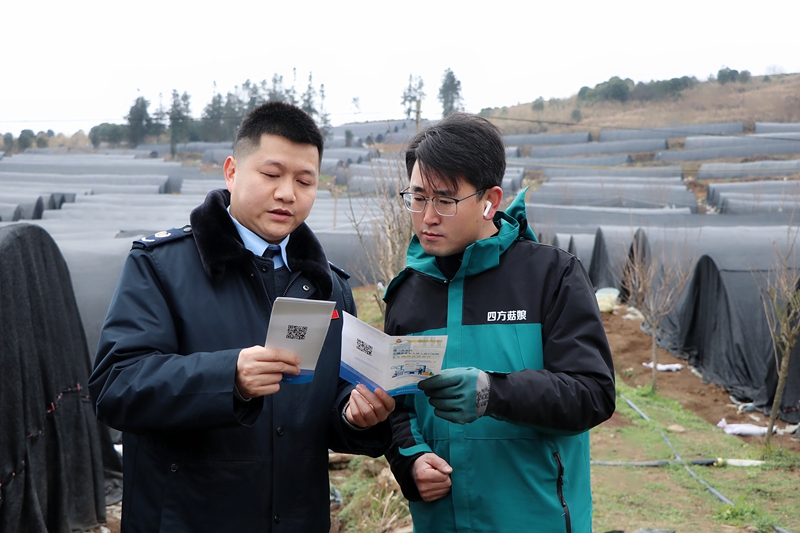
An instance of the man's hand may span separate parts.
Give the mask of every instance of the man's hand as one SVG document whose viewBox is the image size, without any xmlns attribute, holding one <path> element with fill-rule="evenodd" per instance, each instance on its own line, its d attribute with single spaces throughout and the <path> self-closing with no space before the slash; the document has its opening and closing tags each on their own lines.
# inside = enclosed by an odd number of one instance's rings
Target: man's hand
<svg viewBox="0 0 800 533">
<path fill-rule="evenodd" d="M 450 475 L 452 471 L 452 467 L 443 459 L 434 453 L 426 453 L 415 460 L 412 470 L 412 475 L 422 499 L 427 502 L 435 501 L 447 495 L 451 489 L 451 480 Z"/>
<path fill-rule="evenodd" d="M 345 414 L 348 422 L 358 427 L 365 428 L 373 426 L 387 419 L 389 415 L 395 408 L 395 400 L 382 389 L 375 389 L 374 393 L 362 384 L 358 384 L 356 388 L 351 391 L 349 403 L 346 409 Z"/>
<path fill-rule="evenodd" d="M 241 350 L 239 354 L 236 371 L 235 384 L 241 396 L 245 399 L 274 394 L 280 389 L 280 382 L 284 373 L 296 375 L 300 373 L 299 365 L 300 361 L 299 357 L 292 353 L 285 350 L 260 346 L 255 346 Z"/>
<path fill-rule="evenodd" d="M 491 382 L 488 374 L 474 367 L 458 367 L 444 370 L 439 374 L 418 383 L 418 388 L 423 391 L 428 398 L 430 405 L 434 407 L 434 414 L 448 421 L 460 424 L 464 424 L 473 422 L 485 414 L 488 403 Z"/>
</svg>

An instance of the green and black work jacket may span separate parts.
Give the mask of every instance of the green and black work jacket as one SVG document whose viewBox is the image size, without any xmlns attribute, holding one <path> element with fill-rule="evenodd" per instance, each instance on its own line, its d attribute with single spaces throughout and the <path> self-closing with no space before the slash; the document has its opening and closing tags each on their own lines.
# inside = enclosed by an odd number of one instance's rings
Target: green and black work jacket
<svg viewBox="0 0 800 533">
<path fill-rule="evenodd" d="M 577 258 L 557 248 L 538 243 L 526 223 L 523 191 L 508 209 L 495 215 L 499 233 L 468 246 L 456 275 L 448 281 L 414 236 L 407 254 L 407 267 L 387 287 L 385 331 L 392 335 L 449 335 L 443 368 L 474 366 L 491 374 L 491 391 L 486 415 L 471 424 L 458 425 L 436 417 L 424 394 L 409 395 L 393 415 L 394 442 L 388 456 L 394 473 L 410 501 L 416 532 L 591 532 L 592 510 L 588 430 L 611 416 L 616 405 L 612 359 L 594 294 L 585 270 Z M 432 502 L 422 502 L 411 472 L 414 460 L 423 453 L 434 452 L 452 465 L 452 490 L 445 498 Z"/>
</svg>

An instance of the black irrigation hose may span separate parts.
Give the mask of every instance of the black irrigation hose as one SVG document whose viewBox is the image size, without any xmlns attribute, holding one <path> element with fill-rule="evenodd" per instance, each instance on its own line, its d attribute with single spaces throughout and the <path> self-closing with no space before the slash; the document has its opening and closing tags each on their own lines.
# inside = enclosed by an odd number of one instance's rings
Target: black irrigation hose
<svg viewBox="0 0 800 533">
<path fill-rule="evenodd" d="M 604 466 L 631 466 L 654 467 L 667 466 L 673 464 L 684 464 L 688 461 L 678 460 L 660 460 L 658 461 L 623 462 L 605 461 L 591 461 L 591 465 Z M 693 465 L 704 466 L 714 466 L 719 463 L 718 459 L 694 459 L 687 462 Z"/>
<path fill-rule="evenodd" d="M 683 464 L 685 469 L 689 472 L 689 474 L 706 487 L 714 496 L 727 505 L 733 506 L 735 504 L 723 495 L 695 473 L 689 468 L 688 464 L 701 464 L 705 465 L 707 463 L 696 463 L 692 461 L 683 460 L 666 435 L 659 427 L 659 432 L 672 451 L 676 461 L 655 461 L 651 463 L 664 463 L 669 464 L 674 463 Z M 626 403 L 644 419 L 649 422 L 652 420 L 634 404 L 622 394 L 618 394 Z M 771 527 L 778 533 L 790 533 L 789 531 L 774 525 Z M 649 466 L 651 465 L 633 464 L 639 466 Z M 599 464 L 596 461 L 591 464 Z"/>
</svg>

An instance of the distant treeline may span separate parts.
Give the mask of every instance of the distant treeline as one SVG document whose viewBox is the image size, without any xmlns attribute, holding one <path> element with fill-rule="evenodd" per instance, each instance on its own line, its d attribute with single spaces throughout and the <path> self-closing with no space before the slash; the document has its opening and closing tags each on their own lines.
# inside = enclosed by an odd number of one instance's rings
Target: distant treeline
<svg viewBox="0 0 800 533">
<path fill-rule="evenodd" d="M 664 80 L 634 83 L 631 79 L 622 79 L 615 76 L 604 82 L 598 84 L 593 88 L 585 86 L 580 89 L 577 96 L 579 101 L 591 102 L 596 101 L 614 101 L 625 102 L 629 100 L 640 101 L 654 101 L 680 98 L 682 92 L 696 86 L 699 82 L 695 76 L 686 76 Z M 730 82 L 748 83 L 752 77 L 750 72 L 746 70 L 740 72 L 723 66 L 718 72 L 716 77 L 710 76 L 709 81 L 717 81 L 723 85 Z M 769 77 L 764 77 L 763 81 L 769 81 Z"/>
<path fill-rule="evenodd" d="M 162 103 L 151 113 L 149 100 L 139 96 L 130 108 L 123 124 L 103 123 L 91 128 L 88 137 L 95 149 L 101 145 L 134 147 L 148 140 L 158 142 L 169 142 L 174 148 L 178 143 L 203 141 L 210 142 L 234 141 L 237 130 L 246 113 L 267 101 L 285 101 L 300 107 L 315 119 L 327 137 L 331 129 L 329 115 L 325 109 L 325 85 L 314 88 L 312 74 L 309 73 L 308 84 L 302 95 L 296 90 L 294 80 L 291 86 L 285 86 L 283 76 L 275 74 L 270 81 L 253 82 L 248 80 L 225 94 L 215 93 L 210 102 L 205 105 L 199 119 L 191 118 L 191 96 L 186 92 L 172 91 L 170 105 L 166 109 Z M 10 132 L 2 135 L 3 151 L 7 154 L 22 152 L 31 147 L 46 148 L 55 134 L 51 131 L 35 133 L 27 128 L 16 138 Z"/>
<path fill-rule="evenodd" d="M 684 77 L 667 80 L 652 81 L 648 83 L 641 82 L 635 83 L 629 79 L 624 80 L 618 77 L 612 77 L 608 81 L 598 84 L 593 88 L 585 86 L 578 91 L 578 101 L 593 101 L 614 100 L 625 103 L 629 100 L 650 101 L 679 97 L 681 92 L 698 84 L 698 80 L 694 77 Z"/>
<path fill-rule="evenodd" d="M 173 148 L 173 155 L 177 144 L 185 142 L 223 142 L 235 140 L 236 132 L 244 116 L 254 108 L 268 101 L 284 101 L 299 106 L 316 120 L 325 135 L 329 134 L 331 127 L 329 116 L 325 109 L 325 85 L 321 84 L 318 90 L 314 87 L 312 74 L 310 73 L 305 91 L 299 95 L 294 83 L 285 87 L 283 77 L 275 74 L 270 81 L 252 82 L 248 80 L 225 95 L 216 92 L 210 102 L 204 106 L 200 119 L 191 118 L 191 97 L 186 91 L 182 94 L 173 89 L 169 108 L 165 109 L 162 104 L 151 116 L 149 109 L 150 102 L 142 97 L 137 98 L 126 117 L 127 124 L 104 123 L 91 128 L 89 138 L 95 147 L 105 142 L 113 146 L 125 143 L 132 147 L 143 143 L 147 138 L 160 139 L 166 136 Z"/>
</svg>

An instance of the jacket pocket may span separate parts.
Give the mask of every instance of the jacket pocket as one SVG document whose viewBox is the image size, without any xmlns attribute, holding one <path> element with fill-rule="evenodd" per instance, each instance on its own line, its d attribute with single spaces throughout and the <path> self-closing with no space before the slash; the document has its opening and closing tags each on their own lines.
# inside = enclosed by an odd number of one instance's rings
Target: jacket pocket
<svg viewBox="0 0 800 533">
<path fill-rule="evenodd" d="M 564 512 L 565 524 L 567 533 L 571 533 L 571 520 L 569 508 L 563 492 L 564 480 L 564 469 L 559 452 L 555 450 L 553 457 L 557 465 L 558 471 L 558 475 L 556 485 L 557 495 Z"/>
<path fill-rule="evenodd" d="M 255 461 L 201 460 L 176 459 L 161 466 L 168 471 L 161 516 L 160 531 L 171 533 L 201 531 L 260 531 L 269 530 L 269 516 L 272 497 L 269 485 L 271 481 L 270 470 L 264 462 Z"/>
</svg>

